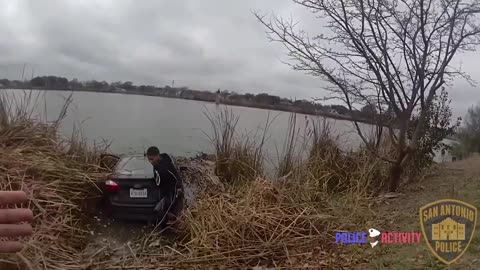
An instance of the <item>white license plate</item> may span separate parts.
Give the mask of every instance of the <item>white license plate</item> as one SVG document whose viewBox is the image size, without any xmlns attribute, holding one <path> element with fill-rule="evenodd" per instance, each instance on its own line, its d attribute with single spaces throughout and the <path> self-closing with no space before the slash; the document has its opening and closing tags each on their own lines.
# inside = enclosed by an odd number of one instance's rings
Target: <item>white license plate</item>
<svg viewBox="0 0 480 270">
<path fill-rule="evenodd" d="M 130 189 L 130 197 L 133 198 L 147 198 L 147 189 L 132 189 L 134 188 Z"/>
</svg>

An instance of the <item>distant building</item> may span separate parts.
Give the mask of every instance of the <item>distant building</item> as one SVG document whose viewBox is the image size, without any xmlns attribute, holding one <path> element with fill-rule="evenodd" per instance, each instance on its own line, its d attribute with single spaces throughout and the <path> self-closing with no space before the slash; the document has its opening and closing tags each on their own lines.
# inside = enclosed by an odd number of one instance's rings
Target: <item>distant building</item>
<svg viewBox="0 0 480 270">
<path fill-rule="evenodd" d="M 195 99 L 205 101 L 214 101 L 216 97 L 216 94 L 208 91 L 195 91 L 194 95 Z"/>
<path fill-rule="evenodd" d="M 434 156 L 434 161 L 438 163 L 450 162 L 459 157 L 454 157 L 451 152 L 447 149 L 448 150 L 443 150 L 435 151 Z M 453 146 L 458 142 L 452 139 L 447 139 L 442 140 L 442 144 L 443 143 L 449 146 Z"/>
<path fill-rule="evenodd" d="M 120 93 L 127 93 L 127 90 L 122 88 L 116 87 L 115 88 L 115 92 Z"/>
<path fill-rule="evenodd" d="M 230 94 L 228 94 L 225 98 L 225 100 L 230 101 L 232 101 L 236 99 L 234 98 L 238 96 L 237 95 L 232 93 Z"/>
<path fill-rule="evenodd" d="M 333 108 L 331 108 L 327 110 L 328 113 L 333 114 L 339 114 L 337 110 Z"/>
<path fill-rule="evenodd" d="M 185 90 L 187 89 L 179 91 L 180 93 L 180 97 L 186 99 L 194 99 L 194 95 L 191 90 Z"/>
</svg>

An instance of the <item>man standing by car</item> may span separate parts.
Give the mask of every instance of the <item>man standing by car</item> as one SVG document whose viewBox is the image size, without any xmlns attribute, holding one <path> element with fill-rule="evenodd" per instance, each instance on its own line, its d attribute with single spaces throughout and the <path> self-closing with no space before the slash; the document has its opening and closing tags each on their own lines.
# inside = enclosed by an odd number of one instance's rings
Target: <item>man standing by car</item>
<svg viewBox="0 0 480 270">
<path fill-rule="evenodd" d="M 159 188 L 159 200 L 154 210 L 159 213 L 160 223 L 164 222 L 167 216 L 171 218 L 178 216 L 183 206 L 183 184 L 180 175 L 179 175 L 175 161 L 171 156 L 165 153 L 160 153 L 158 147 L 152 146 L 147 149 L 146 155 L 150 163 L 153 164 L 156 184 Z"/>
</svg>

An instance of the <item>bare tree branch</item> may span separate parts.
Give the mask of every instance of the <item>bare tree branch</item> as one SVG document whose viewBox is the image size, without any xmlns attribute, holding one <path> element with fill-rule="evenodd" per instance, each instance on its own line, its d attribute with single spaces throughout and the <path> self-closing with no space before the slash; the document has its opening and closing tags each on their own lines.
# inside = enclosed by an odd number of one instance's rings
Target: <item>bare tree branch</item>
<svg viewBox="0 0 480 270">
<path fill-rule="evenodd" d="M 373 145 L 369 144 L 358 123 L 354 121 L 357 132 L 370 150 L 382 159 L 392 163 L 392 172 L 400 172 L 417 147 L 426 120 L 426 110 L 430 107 L 436 92 L 455 77 L 461 77 L 472 83 L 471 78 L 460 70 L 451 67 L 452 59 L 460 53 L 473 50 L 480 44 L 480 26 L 477 16 L 480 11 L 480 0 L 294 0 L 294 2 L 306 8 L 316 15 L 321 21 L 324 30 L 322 34 L 312 36 L 298 29 L 298 24 L 274 16 L 268 20 L 259 14 L 255 14 L 258 19 L 266 28 L 269 39 L 284 45 L 291 60 L 289 64 L 295 69 L 317 76 L 330 84 L 325 88 L 331 93 L 330 98 L 341 99 L 352 113 L 358 104 L 375 104 L 379 112 L 389 116 L 376 120 L 379 126 L 387 126 L 396 151 L 394 157 L 381 156 Z M 420 110 L 412 137 L 407 138 L 407 128 L 411 125 L 412 113 L 418 109 Z M 399 178 L 392 176 L 391 189 L 395 189 Z"/>
</svg>

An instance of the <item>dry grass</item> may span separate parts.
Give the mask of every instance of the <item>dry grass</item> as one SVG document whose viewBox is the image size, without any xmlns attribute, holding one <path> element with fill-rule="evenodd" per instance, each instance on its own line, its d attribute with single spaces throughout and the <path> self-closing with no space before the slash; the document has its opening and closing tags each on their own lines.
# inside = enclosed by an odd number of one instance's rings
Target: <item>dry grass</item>
<svg viewBox="0 0 480 270">
<path fill-rule="evenodd" d="M 300 138 L 300 134 L 301 130 L 297 126 L 297 115 L 293 113 L 289 117 L 286 135 L 284 141 L 283 147 L 281 152 L 277 154 L 279 161 L 276 170 L 276 174 L 277 178 L 281 178 L 286 176 L 292 172 L 302 161 L 297 155 L 299 139 L 303 139 L 302 140 L 301 150 L 305 150 L 305 143 L 308 143 L 308 139 L 304 138 Z"/>
<path fill-rule="evenodd" d="M 254 266 L 258 264 L 277 267 L 282 266 L 298 266 L 298 264 L 291 265 L 290 262 L 301 260 L 305 262 L 313 258 L 315 249 L 322 249 L 328 246 L 333 249 L 331 232 L 338 225 L 339 219 L 328 214 L 328 209 L 322 209 L 311 204 L 293 201 L 288 190 L 263 179 L 259 178 L 231 194 L 208 195 L 200 200 L 198 206 L 187 215 L 188 241 L 185 246 L 193 256 L 186 261 L 214 265 L 230 268 L 242 266 Z"/>
<path fill-rule="evenodd" d="M 250 181 L 262 175 L 264 166 L 263 162 L 264 158 L 263 146 L 265 141 L 265 131 L 259 143 L 256 139 L 249 139 L 253 136 L 247 136 L 237 133 L 237 128 L 239 116 L 234 115 L 232 111 L 226 108 L 218 112 L 208 112 L 204 114 L 211 123 L 212 134 L 207 134 L 215 150 L 216 162 L 216 173 L 221 180 L 228 183 Z"/>
<path fill-rule="evenodd" d="M 157 233 L 146 244 L 141 237 L 130 245 L 135 246 L 139 243 L 146 248 L 132 248 L 131 253 L 121 258 L 110 258 L 102 263 L 100 258 L 93 258 L 92 269 L 118 269 L 122 267 L 146 269 L 244 269 L 248 267 L 259 266 L 290 269 L 304 268 L 307 263 L 314 269 L 335 269 L 348 268 L 351 263 L 347 258 L 340 256 L 339 247 L 333 241 L 333 232 L 345 222 L 344 218 L 331 215 L 333 211 L 316 204 L 301 202 L 294 199 L 286 188 L 260 178 L 246 184 L 242 188 L 238 188 L 235 193 L 205 194 L 199 198 L 195 207 L 184 214 L 182 230 L 174 241 L 164 242 L 160 246 L 155 245 L 162 237 Z"/>
<path fill-rule="evenodd" d="M 1 189 L 24 189 L 31 199 L 29 206 L 35 213 L 34 236 L 28 239 L 26 249 L 16 256 L 3 256 L 1 270 L 11 265 L 12 269 L 191 269 L 242 269 L 259 265 L 290 269 L 309 267 L 315 269 L 347 269 L 353 264 L 333 241 L 333 232 L 342 229 L 359 229 L 358 216 L 364 213 L 366 205 L 358 202 L 360 197 L 366 198 L 379 164 L 374 162 L 365 153 L 344 153 L 316 127 L 311 135 L 314 143 L 306 159 L 297 159 L 286 145 L 284 153 L 290 155 L 289 165 L 283 166 L 282 178 L 277 181 L 263 179 L 263 145 L 265 137 L 257 144 L 236 134 L 237 117 L 225 110 L 216 116 L 209 115 L 214 131 L 212 138 L 217 154 L 216 171 L 227 186 L 224 192 L 204 192 L 193 207 L 187 208 L 177 228 L 175 241 L 166 240 L 158 231 L 127 243 L 127 254 L 117 255 L 106 246 L 92 252 L 85 250 L 89 228 L 84 220 L 82 209 L 84 199 L 91 195 L 95 181 L 102 178 L 109 171 L 100 165 L 100 156 L 95 149 L 89 149 L 85 141 L 73 136 L 67 144 L 57 134 L 58 122 L 48 125 L 33 121 L 26 116 L 14 118 L 7 116 L 9 120 L 0 130 L 0 149 L 4 154 L 0 159 L 0 169 Z M 299 135 L 295 131 L 291 136 Z"/>
<path fill-rule="evenodd" d="M 57 124 L 44 124 L 31 119 L 30 107 L 14 108 L 9 104 L 3 103 L 9 99 L 4 96 L 0 99 L 1 108 L 10 108 L 1 112 L 2 124 L 0 131 L 0 184 L 0 190 L 24 190 L 30 199 L 28 205 L 34 213 L 34 235 L 27 240 L 25 249 L 16 256 L 2 256 L 1 270 L 9 267 L 23 269 L 62 269 L 65 261 L 74 261 L 79 255 L 78 250 L 84 247 L 88 230 L 82 220 L 83 215 L 81 210 L 84 200 L 95 187 L 94 181 L 104 175 L 107 171 L 98 166 L 98 159 L 91 159 L 96 154 L 91 154 L 87 164 L 85 158 L 78 155 L 72 155 L 68 143 L 57 136 Z"/>
<path fill-rule="evenodd" d="M 370 153 L 363 147 L 355 151 L 348 152 L 342 151 L 338 143 L 339 138 L 333 134 L 331 126 L 324 117 L 309 119 L 303 132 L 290 130 L 287 136 L 286 143 L 280 164 L 279 178 L 300 190 L 306 201 L 316 201 L 320 198 L 332 196 L 340 197 L 352 194 L 360 198 L 366 198 L 377 193 L 383 188 L 387 173 L 387 165 Z M 294 145 L 300 145 L 300 152 L 304 156 L 294 155 L 297 151 Z M 295 127 L 296 118 L 292 116 L 289 127 Z M 310 192 L 304 192 L 305 188 Z M 299 139 L 301 143 L 296 143 Z"/>
</svg>

